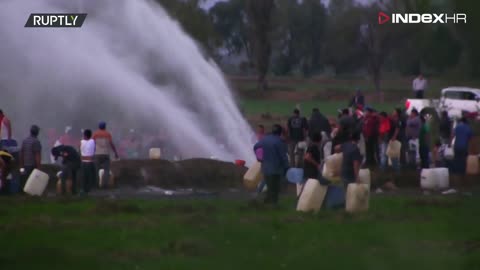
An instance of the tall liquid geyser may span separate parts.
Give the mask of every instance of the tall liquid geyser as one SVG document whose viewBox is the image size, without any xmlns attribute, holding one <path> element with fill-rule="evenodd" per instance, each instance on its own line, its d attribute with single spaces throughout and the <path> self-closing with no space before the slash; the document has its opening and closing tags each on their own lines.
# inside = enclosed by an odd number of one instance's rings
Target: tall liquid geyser
<svg viewBox="0 0 480 270">
<path fill-rule="evenodd" d="M 224 160 L 243 159 L 251 162 L 253 158 L 251 143 L 252 131 L 238 109 L 229 87 L 217 66 L 205 56 L 194 41 L 184 33 L 178 23 L 170 18 L 166 12 L 157 4 L 144 0 L 79 0 L 75 1 L 53 0 L 3 0 L 0 5 L 0 106 L 13 121 L 15 130 L 24 130 L 34 123 L 46 128 L 56 123 L 78 122 L 92 129 L 99 120 L 114 122 L 123 127 L 131 126 L 157 128 L 165 132 L 184 157 L 217 157 Z M 23 28 L 30 13 L 88 13 L 82 28 Z M 18 139 L 26 135 L 16 133 Z"/>
</svg>

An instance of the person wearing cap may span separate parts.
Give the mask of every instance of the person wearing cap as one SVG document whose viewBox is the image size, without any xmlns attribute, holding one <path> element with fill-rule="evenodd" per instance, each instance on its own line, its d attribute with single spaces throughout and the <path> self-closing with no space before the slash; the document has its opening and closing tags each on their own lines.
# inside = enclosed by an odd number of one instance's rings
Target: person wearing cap
<svg viewBox="0 0 480 270">
<path fill-rule="evenodd" d="M 108 185 L 107 184 L 110 177 L 110 157 L 111 151 L 113 151 L 117 160 L 119 158 L 118 153 L 114 144 L 111 133 L 107 131 L 106 126 L 107 126 L 105 122 L 100 122 L 98 130 L 94 132 L 93 137 L 94 142 L 95 140 L 95 158 L 94 156 L 95 162 L 96 170 L 104 169 L 103 179 L 107 181 L 98 181 L 104 184 L 105 189 Z"/>
<path fill-rule="evenodd" d="M 41 164 L 41 154 L 42 148 L 41 143 L 38 139 L 38 137 L 40 130 L 39 126 L 33 125 L 30 129 L 30 136 L 25 139 L 22 143 L 20 154 L 20 167 L 23 168 L 23 175 L 26 177 L 22 177 L 21 184 L 21 189 L 29 176 L 33 170 L 39 168 Z"/>
</svg>

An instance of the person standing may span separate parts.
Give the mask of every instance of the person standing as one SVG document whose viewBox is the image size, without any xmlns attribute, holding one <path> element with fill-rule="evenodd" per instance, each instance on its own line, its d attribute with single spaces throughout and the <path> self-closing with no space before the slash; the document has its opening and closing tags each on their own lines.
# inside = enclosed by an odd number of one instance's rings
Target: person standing
<svg viewBox="0 0 480 270">
<path fill-rule="evenodd" d="M 448 115 L 448 111 L 443 111 L 441 114 L 439 129 L 441 142 L 443 144 L 449 144 L 452 134 L 452 129 L 453 125 L 451 120 Z"/>
<path fill-rule="evenodd" d="M 455 128 L 454 133 L 455 137 L 454 150 L 454 162 L 453 166 L 454 170 L 454 173 L 462 177 L 466 174 L 466 169 L 469 145 L 472 138 L 473 134 L 471 127 L 469 126 L 466 118 L 462 117 L 460 121 Z"/>
<path fill-rule="evenodd" d="M 312 140 L 316 133 L 321 134 L 322 134 L 323 131 L 328 137 L 330 137 L 332 130 L 331 126 L 327 118 L 320 112 L 318 108 L 314 108 L 312 111 L 312 114 L 309 120 L 308 127 L 308 131 L 309 139 Z"/>
<path fill-rule="evenodd" d="M 41 164 L 41 156 L 42 148 L 41 143 L 38 139 L 38 137 L 40 130 L 39 126 L 33 125 L 30 129 L 30 136 L 23 141 L 20 152 L 20 167 L 23 168 L 23 173 L 24 177 L 22 177 L 20 186 L 22 190 L 27 179 L 30 175 L 34 169 L 38 169 Z"/>
<path fill-rule="evenodd" d="M 429 129 L 429 125 L 426 120 L 424 115 L 423 117 L 423 114 L 420 118 L 421 122 L 421 126 L 419 136 L 419 152 L 421 163 L 421 168 L 424 169 L 428 169 L 430 166 L 430 146 Z"/>
<path fill-rule="evenodd" d="M 357 88 L 354 96 L 351 100 L 349 104 L 349 107 L 356 109 L 363 109 L 365 106 L 365 98 L 362 92 Z"/>
<path fill-rule="evenodd" d="M 300 116 L 300 111 L 297 109 L 295 109 L 292 116 L 288 119 L 287 125 L 289 137 L 288 150 L 288 154 L 290 158 L 290 167 L 296 167 L 300 165 L 296 161 L 295 150 L 299 142 L 305 141 L 306 137 L 306 132 L 308 128 L 306 119 Z"/>
<path fill-rule="evenodd" d="M 419 151 L 417 142 L 418 142 L 419 137 L 422 124 L 418 111 L 415 109 L 413 109 L 407 121 L 406 130 L 406 135 L 408 142 L 408 163 L 412 168 L 416 168 L 417 154 Z"/>
<path fill-rule="evenodd" d="M 320 133 L 315 133 L 312 137 L 312 141 L 305 154 L 304 159 L 304 167 L 303 165 L 304 173 L 304 180 L 313 179 L 318 179 L 319 175 L 319 168 L 321 161 L 321 155 L 320 151 L 321 141 L 321 137 Z"/>
<path fill-rule="evenodd" d="M 62 184 L 62 195 L 66 192 L 69 194 L 77 194 L 77 173 L 80 168 L 81 164 L 81 160 L 80 156 L 75 148 L 71 146 L 65 145 L 60 145 L 52 148 L 51 153 L 55 160 L 62 156 L 62 167 L 60 176 Z"/>
<path fill-rule="evenodd" d="M 2 110 L 0 110 L 0 148 L 3 148 L 8 142 L 8 141 L 12 139 L 12 128 L 11 123 L 7 116 L 6 116 Z"/>
<path fill-rule="evenodd" d="M 281 137 L 282 135 L 282 127 L 277 124 L 273 126 L 272 133 L 266 136 L 260 141 L 256 143 L 253 150 L 255 151 L 261 147 L 263 150 L 263 156 L 261 169 L 267 185 L 267 194 L 265 198 L 265 203 L 277 204 L 280 190 L 280 182 L 284 174 L 285 174 L 289 167 L 287 156 L 287 147 Z"/>
<path fill-rule="evenodd" d="M 350 140 L 346 142 L 341 145 L 341 151 L 343 154 L 343 158 L 341 170 L 341 176 L 344 186 L 347 187 L 351 183 L 359 182 L 359 172 L 362 160 L 362 156 L 361 156 L 359 148 L 357 144 L 360 138 L 359 133 L 355 133 L 350 136 Z"/>
<path fill-rule="evenodd" d="M 388 163 L 388 158 L 386 154 L 388 144 L 390 140 L 391 122 L 386 112 L 382 112 L 380 113 L 379 124 L 379 153 L 380 169 L 384 171 L 387 169 Z"/>
<path fill-rule="evenodd" d="M 405 130 L 404 123 L 402 119 L 401 118 L 401 110 L 399 109 L 395 109 L 391 117 L 390 122 L 390 127 L 391 125 L 390 131 L 388 135 L 388 138 L 389 142 L 398 141 L 403 145 L 404 144 Z M 401 162 L 401 157 L 402 153 L 400 153 L 400 157 L 398 158 L 392 158 L 391 160 L 392 166 L 395 172 L 398 173 L 400 172 Z M 402 151 L 401 148 L 400 151 Z"/>
<path fill-rule="evenodd" d="M 378 127 L 379 125 L 378 118 L 375 114 L 372 108 L 367 108 L 367 110 L 364 119 L 363 128 L 363 134 L 365 139 L 366 153 L 366 162 L 367 166 L 371 167 L 375 166 L 376 162 L 376 152 L 378 141 Z"/>
<path fill-rule="evenodd" d="M 418 99 L 423 99 L 424 97 L 424 93 L 427 86 L 427 81 L 421 73 L 413 80 L 412 87 L 415 94 L 415 98 Z"/>
<path fill-rule="evenodd" d="M 108 184 L 110 177 L 110 154 L 113 150 L 116 159 L 118 159 L 118 153 L 113 142 L 111 133 L 106 130 L 107 126 L 105 122 L 101 122 L 99 125 L 99 129 L 93 133 L 93 139 L 95 143 L 95 158 L 94 156 L 96 170 L 104 169 L 103 179 L 99 179 L 99 182 L 105 184 L 101 188 L 105 187 L 106 188 Z"/>
<path fill-rule="evenodd" d="M 95 149 L 95 142 L 92 138 L 92 131 L 88 129 L 84 131 L 84 137 L 81 141 L 80 148 L 82 165 L 81 163 L 81 169 L 83 177 L 83 191 L 87 194 L 89 193 L 95 182 L 96 177 L 96 173 L 94 161 Z"/>
</svg>

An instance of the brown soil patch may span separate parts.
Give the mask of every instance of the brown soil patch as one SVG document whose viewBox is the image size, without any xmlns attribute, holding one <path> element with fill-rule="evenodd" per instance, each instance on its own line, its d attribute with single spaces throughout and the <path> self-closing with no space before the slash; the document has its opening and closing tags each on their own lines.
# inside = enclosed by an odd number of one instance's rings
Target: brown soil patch
<svg viewBox="0 0 480 270">
<path fill-rule="evenodd" d="M 147 185 L 151 185 L 166 188 L 190 188 L 221 189 L 239 187 L 242 185 L 243 176 L 247 169 L 239 167 L 232 163 L 208 159 L 193 159 L 176 162 L 171 162 L 164 160 L 125 160 L 117 161 L 112 163 L 112 171 L 115 176 L 115 184 L 122 186 L 128 186 L 139 187 Z M 61 169 L 55 165 L 43 165 L 41 170 L 50 175 L 49 189 L 55 189 L 56 181 L 56 173 Z"/>
</svg>

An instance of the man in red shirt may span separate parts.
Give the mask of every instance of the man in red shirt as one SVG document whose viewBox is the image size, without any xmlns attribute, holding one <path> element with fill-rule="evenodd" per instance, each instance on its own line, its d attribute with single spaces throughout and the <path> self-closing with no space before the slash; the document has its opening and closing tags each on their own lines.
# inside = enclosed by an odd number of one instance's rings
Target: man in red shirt
<svg viewBox="0 0 480 270">
<path fill-rule="evenodd" d="M 390 139 L 389 138 L 390 131 L 391 127 L 391 123 L 389 118 L 386 112 L 382 112 L 380 113 L 379 122 L 379 152 L 380 166 L 383 171 L 387 168 L 388 158 L 386 154 L 387 147 Z"/>
</svg>

